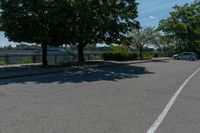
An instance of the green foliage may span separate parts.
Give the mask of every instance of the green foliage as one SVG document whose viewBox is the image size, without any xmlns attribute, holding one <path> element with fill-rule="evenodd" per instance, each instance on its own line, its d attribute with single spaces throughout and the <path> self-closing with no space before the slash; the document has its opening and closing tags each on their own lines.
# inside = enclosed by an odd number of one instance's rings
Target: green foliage
<svg viewBox="0 0 200 133">
<path fill-rule="evenodd" d="M 108 52 L 103 54 L 103 59 L 106 60 L 122 61 L 135 60 L 139 57 L 138 56 L 136 53 L 127 52 L 129 53 L 125 52 Z"/>
<path fill-rule="evenodd" d="M 139 56 L 135 53 L 129 51 L 126 47 L 122 46 L 112 46 L 112 50 L 109 52 L 104 53 L 103 55 L 103 59 L 106 60 L 110 60 L 121 61 L 136 60 L 138 57 Z"/>
<path fill-rule="evenodd" d="M 17 63 L 21 64 L 25 64 L 32 63 L 32 61 L 31 57 L 22 57 L 24 58 L 20 59 L 21 60 Z"/>
<path fill-rule="evenodd" d="M 196 49 L 200 48 L 200 18 L 200 2 L 196 2 L 192 4 L 186 4 L 183 6 L 176 6 L 175 5 L 174 10 L 176 10 L 170 13 L 170 17 L 161 21 L 160 22 L 158 29 L 162 31 L 165 35 L 167 37 L 174 43 L 178 51 L 191 51 L 196 52 Z"/>
<path fill-rule="evenodd" d="M 143 54 L 143 59 L 146 60 L 154 58 L 153 57 L 153 53 L 149 52 Z"/>
<path fill-rule="evenodd" d="M 111 51 L 118 52 L 129 52 L 128 48 L 126 46 L 120 45 L 111 45 Z"/>
<path fill-rule="evenodd" d="M 78 0 L 74 0 L 73 4 L 72 2 L 72 7 L 75 14 L 74 17 L 73 23 L 71 23 L 72 29 L 73 29 L 71 35 L 72 33 L 73 37 L 67 40 L 70 40 L 70 44 L 78 44 L 79 57 L 79 61 L 84 61 L 83 50 L 85 46 L 89 44 L 106 43 L 106 44 L 117 43 L 125 38 L 124 34 L 139 26 L 138 22 L 134 20 L 137 16 L 137 5 L 135 0 L 123 0 L 125 1 L 116 0 L 112 1 L 108 0 L 100 1 Z"/>
<path fill-rule="evenodd" d="M 130 44 L 134 46 L 139 51 L 139 55 L 140 59 L 143 59 L 143 55 L 144 47 L 156 43 L 157 40 L 156 40 L 159 35 L 159 32 L 152 27 L 145 27 L 147 28 L 143 28 L 132 31 L 132 37 L 130 38 L 133 38 L 129 41 L 131 42 Z"/>
<path fill-rule="evenodd" d="M 5 61 L 1 60 L 0 61 L 0 65 L 6 65 Z"/>
<path fill-rule="evenodd" d="M 36 43 L 40 43 L 47 40 L 44 36 L 47 34 L 47 30 L 45 27 L 44 23 L 40 24 L 42 13 L 43 15 L 43 7 L 47 5 L 46 4 L 45 1 L 41 0 L 36 2 L 37 1 L 29 0 L 24 1 L 18 0 L 1 0 L 0 7 L 2 11 L 1 14 L 1 23 L 0 28 L 1 26 L 1 31 L 4 31 L 6 36 L 10 41 L 21 42 Z"/>
<path fill-rule="evenodd" d="M 136 0 L 116 0 L 112 1 L 108 0 L 101 1 L 81 0 L 15 0 L 1 0 L 0 3 L 1 14 L 0 19 L 0 30 L 3 31 L 10 41 L 19 42 L 35 43 L 40 44 L 51 45 L 58 46 L 63 44 L 78 45 L 79 57 L 79 61 L 84 61 L 83 49 L 87 44 L 108 43 L 106 44 L 115 43 L 121 41 L 126 38 L 125 34 L 130 31 L 138 27 L 139 27 L 139 23 L 134 19 L 137 17 L 137 5 Z"/>
<path fill-rule="evenodd" d="M 0 30 L 4 32 L 6 37 L 11 41 L 18 42 L 22 42 L 31 43 L 42 44 L 43 52 L 42 51 L 43 55 L 42 62 L 43 60 L 43 65 L 47 65 L 47 52 L 46 54 L 47 49 L 47 45 L 51 45 L 56 46 L 62 45 L 64 43 L 63 38 L 65 38 L 68 32 L 63 32 L 69 30 L 69 26 L 67 30 L 66 29 L 66 25 L 64 28 L 63 25 L 64 21 L 69 18 L 66 14 L 70 15 L 70 12 L 68 10 L 68 5 L 65 4 L 63 0 L 59 0 L 56 4 L 55 1 L 45 0 L 0 0 L 0 7 L 1 11 L 0 20 Z"/>
</svg>

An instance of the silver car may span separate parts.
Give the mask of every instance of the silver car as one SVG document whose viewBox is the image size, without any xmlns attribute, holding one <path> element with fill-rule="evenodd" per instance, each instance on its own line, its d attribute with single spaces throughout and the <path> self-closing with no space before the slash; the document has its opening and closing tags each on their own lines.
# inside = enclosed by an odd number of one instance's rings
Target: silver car
<svg viewBox="0 0 200 133">
<path fill-rule="evenodd" d="M 191 52 L 184 52 L 177 54 L 173 55 L 173 59 L 177 60 L 181 59 L 186 60 L 195 61 L 197 59 L 197 55 L 195 53 Z"/>
</svg>

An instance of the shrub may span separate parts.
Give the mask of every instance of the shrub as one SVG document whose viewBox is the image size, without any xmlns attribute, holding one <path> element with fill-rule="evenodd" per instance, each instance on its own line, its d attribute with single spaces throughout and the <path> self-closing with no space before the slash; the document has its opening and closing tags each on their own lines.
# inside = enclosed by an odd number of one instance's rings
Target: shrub
<svg viewBox="0 0 200 133">
<path fill-rule="evenodd" d="M 109 60 L 122 61 L 135 60 L 139 57 L 138 56 L 136 53 L 128 52 L 122 52 L 118 51 L 114 52 L 116 51 L 110 51 L 112 52 L 107 52 L 103 54 L 103 59 L 105 60 Z"/>
<path fill-rule="evenodd" d="M 118 46 L 113 46 L 111 47 L 111 51 L 109 52 L 104 53 L 103 55 L 103 59 L 106 60 L 122 61 L 135 60 L 138 58 L 138 55 L 135 53 L 129 51 L 125 46 L 121 45 L 116 45 Z"/>
<path fill-rule="evenodd" d="M 146 60 L 154 58 L 153 57 L 153 53 L 149 52 L 143 54 L 143 59 Z M 158 54 L 157 56 L 159 56 Z"/>
<path fill-rule="evenodd" d="M 0 65 L 6 65 L 5 61 L 1 60 L 0 61 Z"/>
<path fill-rule="evenodd" d="M 129 52 L 129 50 L 127 49 L 128 48 L 122 45 L 117 45 L 115 46 L 111 45 L 111 51 L 118 52 Z"/>
</svg>

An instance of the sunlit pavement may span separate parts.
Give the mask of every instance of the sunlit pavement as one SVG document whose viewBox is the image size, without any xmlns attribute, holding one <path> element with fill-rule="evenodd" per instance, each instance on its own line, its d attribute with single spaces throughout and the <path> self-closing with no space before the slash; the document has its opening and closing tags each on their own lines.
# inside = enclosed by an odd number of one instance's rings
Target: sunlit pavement
<svg viewBox="0 0 200 133">
<path fill-rule="evenodd" d="M 144 133 L 149 129 L 160 114 L 176 91 L 193 72 L 200 67 L 200 62 L 180 61 L 168 60 L 166 61 L 159 61 L 129 65 L 127 64 L 110 67 L 91 68 L 86 70 L 61 73 L 4 80 L 0 80 L 0 133 Z M 200 92 L 199 87 L 200 73 L 197 73 L 188 83 L 178 97 L 167 115 L 157 130 L 160 133 L 189 133 L 194 133 L 199 132 L 200 120 Z"/>
</svg>

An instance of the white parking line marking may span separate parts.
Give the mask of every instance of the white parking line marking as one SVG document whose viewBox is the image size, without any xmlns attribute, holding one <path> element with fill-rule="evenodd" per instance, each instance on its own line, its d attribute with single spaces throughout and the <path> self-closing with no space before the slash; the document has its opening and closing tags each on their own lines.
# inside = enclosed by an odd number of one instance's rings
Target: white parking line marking
<svg viewBox="0 0 200 133">
<path fill-rule="evenodd" d="M 171 108 L 175 101 L 179 95 L 180 93 L 186 85 L 190 80 L 190 79 L 196 75 L 200 70 L 200 68 L 199 68 L 189 77 L 187 77 L 189 78 L 184 81 L 186 82 L 184 82 L 173 96 L 162 112 L 158 117 L 151 127 L 150 127 L 146 133 L 155 133 L 155 132 L 158 128 L 164 119 Z"/>
</svg>

